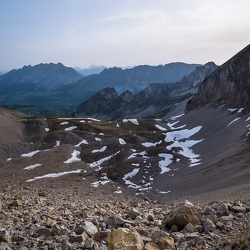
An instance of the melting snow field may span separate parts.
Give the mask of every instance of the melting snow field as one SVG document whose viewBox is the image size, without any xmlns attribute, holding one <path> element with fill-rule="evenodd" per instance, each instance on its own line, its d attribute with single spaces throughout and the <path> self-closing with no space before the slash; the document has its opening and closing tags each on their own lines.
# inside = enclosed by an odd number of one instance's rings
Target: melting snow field
<svg viewBox="0 0 250 250">
<path fill-rule="evenodd" d="M 80 173 L 81 171 L 81 169 L 79 169 L 77 170 L 69 171 L 57 173 L 46 174 L 46 175 L 36 177 L 32 179 L 27 180 L 26 182 L 30 182 L 38 179 L 47 178 L 55 178 L 60 177 L 64 175 L 76 173 Z"/>
<path fill-rule="evenodd" d="M 63 163 L 69 164 L 70 163 L 81 161 L 81 159 L 76 156 L 80 155 L 80 151 L 75 150 L 71 155 L 72 155 L 72 157 Z"/>
<path fill-rule="evenodd" d="M 227 126 L 229 126 L 233 123 L 240 119 L 240 117 L 237 118 L 230 122 Z"/>
<path fill-rule="evenodd" d="M 126 143 L 124 139 L 120 138 L 119 137 L 119 142 L 121 145 L 125 145 Z"/>
<path fill-rule="evenodd" d="M 77 128 L 77 126 L 72 126 L 64 129 L 66 130 L 64 131 L 71 131 Z"/>
<path fill-rule="evenodd" d="M 40 152 L 42 151 L 40 150 L 35 150 L 37 151 L 33 151 L 29 153 L 23 154 L 20 156 L 25 157 L 31 157 Z"/>
<path fill-rule="evenodd" d="M 188 138 L 199 132 L 202 127 L 203 126 L 198 126 L 192 129 L 186 129 L 175 131 L 168 132 L 164 135 L 166 135 L 165 141 L 169 143 L 172 143 L 166 148 L 170 150 L 174 148 L 182 148 L 177 152 L 183 156 L 190 159 L 190 167 L 200 164 L 198 157 L 199 157 L 199 154 L 195 154 L 192 150 L 191 147 L 200 142 L 204 140 L 203 139 L 199 140 L 188 140 Z"/>
<path fill-rule="evenodd" d="M 140 125 L 139 124 L 136 118 L 132 118 L 134 119 L 123 119 L 123 122 L 129 122 L 127 121 L 131 122 L 136 125 Z"/>
<path fill-rule="evenodd" d="M 107 148 L 107 146 L 104 146 L 100 149 L 92 150 L 92 153 L 104 152 Z"/>
<path fill-rule="evenodd" d="M 37 167 L 41 166 L 43 164 L 33 164 L 35 165 L 31 165 L 24 168 L 24 170 L 31 170 L 36 168 Z"/>
<path fill-rule="evenodd" d="M 88 143 L 84 138 L 81 142 L 74 146 L 77 147 L 78 147 L 82 144 L 88 144 Z"/>
<path fill-rule="evenodd" d="M 159 162 L 159 166 L 161 169 L 160 175 L 161 174 L 165 173 L 171 170 L 169 169 L 171 168 L 166 167 L 169 166 L 173 161 L 173 155 L 170 154 L 160 153 L 159 156 L 160 157 L 164 158 L 164 160 L 162 160 Z"/>
</svg>

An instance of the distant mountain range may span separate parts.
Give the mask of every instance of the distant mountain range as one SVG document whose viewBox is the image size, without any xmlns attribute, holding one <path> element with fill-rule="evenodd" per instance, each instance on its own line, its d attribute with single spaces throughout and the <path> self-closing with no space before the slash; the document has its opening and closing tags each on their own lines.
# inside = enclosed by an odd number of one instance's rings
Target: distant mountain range
<svg viewBox="0 0 250 250">
<path fill-rule="evenodd" d="M 76 106 L 85 101 L 105 87 L 113 87 L 119 94 L 127 90 L 134 94 L 154 83 L 168 83 L 180 81 L 184 76 L 188 75 L 195 70 L 198 64 L 172 63 L 164 65 L 154 66 L 143 65 L 128 69 L 114 68 L 104 69 L 101 73 L 90 75 L 85 77 L 72 68 L 66 67 L 60 63 L 56 64 L 41 64 L 34 66 L 25 66 L 21 69 L 11 71 L 5 74 L 0 77 L 0 106 L 2 106 L 24 112 L 30 115 L 66 115 L 71 114 L 76 111 Z"/>
<path fill-rule="evenodd" d="M 78 105 L 76 115 L 82 116 L 91 116 L 96 118 L 111 119 L 116 119 L 120 117 L 161 117 L 167 114 L 177 102 L 179 102 L 190 97 L 192 92 L 194 92 L 202 81 L 212 72 L 219 67 L 212 62 L 211 62 L 201 66 L 197 67 L 192 73 L 184 77 L 179 81 L 175 83 L 153 83 L 134 95 L 129 89 L 119 95 L 115 89 L 111 87 L 105 88 L 80 105 Z"/>
</svg>

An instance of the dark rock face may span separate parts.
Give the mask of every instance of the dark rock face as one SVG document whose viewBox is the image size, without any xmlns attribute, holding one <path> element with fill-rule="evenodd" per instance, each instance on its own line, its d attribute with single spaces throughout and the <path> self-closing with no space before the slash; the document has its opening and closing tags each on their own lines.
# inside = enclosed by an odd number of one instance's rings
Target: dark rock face
<svg viewBox="0 0 250 250">
<path fill-rule="evenodd" d="M 100 113 L 101 110 L 104 110 L 109 109 L 110 105 L 112 107 L 113 102 L 117 100 L 118 99 L 118 95 L 114 88 L 105 88 L 98 93 L 93 96 L 90 100 L 81 104 L 77 107 L 77 112 L 81 112 L 81 110 L 84 110 L 84 115 L 91 115 Z"/>
<path fill-rule="evenodd" d="M 215 71 L 208 77 L 203 81 L 194 97 L 189 101 L 186 107 L 187 112 L 204 106 L 210 103 L 215 107 L 225 104 L 234 107 L 245 108 L 246 111 L 250 109 L 250 49 L 250 45 L 249 45 L 229 60 Z"/>
<path fill-rule="evenodd" d="M 118 95 L 114 88 L 106 88 L 101 91 L 92 97 L 87 101 L 81 104 L 77 108 L 77 115 L 88 115 L 101 118 L 110 119 L 114 119 L 126 116 L 136 116 L 145 117 L 151 115 L 164 109 L 169 110 L 176 103 L 191 96 L 189 92 L 194 90 L 204 78 L 218 67 L 213 63 L 211 62 L 199 67 L 198 67 L 189 75 L 182 78 L 182 80 L 176 83 L 155 83 L 150 85 L 138 93 L 134 95 L 129 91 L 124 91 L 118 98 Z M 140 115 L 139 113 L 150 108 L 150 111 Z"/>
</svg>

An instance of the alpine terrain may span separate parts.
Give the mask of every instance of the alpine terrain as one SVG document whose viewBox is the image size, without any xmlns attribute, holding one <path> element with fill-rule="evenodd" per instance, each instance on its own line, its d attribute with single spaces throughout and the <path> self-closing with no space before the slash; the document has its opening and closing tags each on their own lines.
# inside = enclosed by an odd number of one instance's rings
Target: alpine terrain
<svg viewBox="0 0 250 250">
<path fill-rule="evenodd" d="M 196 75 L 188 74 L 169 85 L 162 83 L 160 85 L 150 84 L 135 94 L 131 91 L 120 92 L 113 86 L 104 89 L 88 101 L 93 103 L 92 114 L 105 114 L 111 120 L 82 116 L 80 111 L 77 117 L 41 117 L 33 118 L 21 113 L 1 108 L 0 139 L 0 240 L 2 249 L 137 249 L 141 250 L 162 249 L 249 249 L 250 217 L 250 167 L 250 106 L 250 45 L 219 67 L 211 63 L 196 68 Z M 142 113 L 135 109 L 137 100 L 146 97 L 143 108 L 153 107 L 154 111 Z M 154 112 L 162 111 L 169 107 L 168 112 L 158 112 L 157 116 L 153 116 Z M 95 102 L 90 100 L 100 101 L 100 106 L 94 106 Z M 84 78 L 74 85 L 81 86 Z M 81 105 L 87 110 L 87 103 Z M 108 70 L 104 70 L 100 74 L 106 74 Z M 130 109 L 136 113 L 126 113 Z M 64 85 L 60 89 L 68 87 Z"/>
</svg>

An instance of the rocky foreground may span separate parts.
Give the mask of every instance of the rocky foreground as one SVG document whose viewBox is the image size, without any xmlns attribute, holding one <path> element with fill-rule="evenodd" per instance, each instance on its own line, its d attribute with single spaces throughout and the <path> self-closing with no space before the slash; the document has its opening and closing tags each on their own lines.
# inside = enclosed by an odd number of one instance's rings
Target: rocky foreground
<svg viewBox="0 0 250 250">
<path fill-rule="evenodd" d="M 176 204 L 162 204 L 136 198 L 132 200 L 115 200 L 113 196 L 102 197 L 93 199 L 89 196 L 76 194 L 61 190 L 33 189 L 29 186 L 18 189 L 5 185 L 0 189 L 0 249 L 19 249 L 23 250 L 30 249 L 97 249 L 101 250 L 112 249 L 150 250 L 159 249 L 250 249 L 250 199 L 231 201 L 215 201 L 208 204 L 193 204 L 188 201 Z"/>
</svg>

